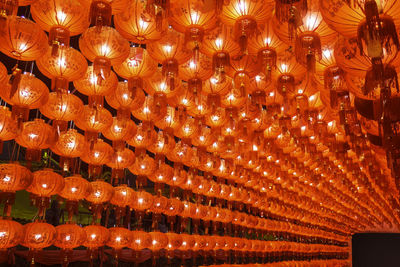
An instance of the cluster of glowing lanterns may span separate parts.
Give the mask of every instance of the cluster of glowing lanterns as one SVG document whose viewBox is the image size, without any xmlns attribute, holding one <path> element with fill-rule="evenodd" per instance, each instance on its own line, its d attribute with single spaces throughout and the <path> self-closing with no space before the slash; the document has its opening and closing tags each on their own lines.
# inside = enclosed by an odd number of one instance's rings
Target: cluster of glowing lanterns
<svg viewBox="0 0 400 267">
<path fill-rule="evenodd" d="M 24 150 L 28 169 L 16 163 L 0 164 L 0 190 L 4 196 L 5 217 L 9 219 L 15 191 L 28 190 L 42 220 L 53 194 L 65 199 L 69 223 L 55 228 L 41 221 L 24 226 L 25 237 L 19 224 L 8 219 L 4 221 L 3 229 L 13 227 L 15 238 L 6 248 L 20 244 L 37 249 L 59 244 L 59 237 L 70 231 L 77 234 L 60 248 L 71 249 L 82 245 L 91 248 L 107 245 L 116 249 L 127 247 L 137 250 L 150 247 L 133 247 L 131 234 L 152 239 L 143 230 L 143 219 L 147 211 L 153 214 L 152 230 L 156 231 L 162 214 L 166 216 L 170 231 L 194 240 L 192 249 L 202 238 L 198 231 L 201 226 L 216 235 L 220 229 L 227 241 L 226 250 L 235 250 L 235 238 L 242 238 L 247 233 L 277 232 L 297 236 L 314 237 L 327 244 L 311 245 L 299 243 L 302 249 L 322 246 L 321 251 L 344 253 L 343 245 L 352 233 L 374 229 L 399 229 L 400 225 L 400 167 L 396 165 L 400 156 L 395 128 L 399 120 L 395 110 L 399 92 L 397 70 L 400 66 L 398 33 L 400 12 L 400 2 L 394 0 L 336 1 L 279 0 L 181 1 L 97 0 L 5 0 L 0 3 L 0 52 L 17 61 L 15 66 L 0 64 L 0 81 L 4 86 L 0 93 L 3 104 L 0 109 L 0 142 L 12 141 Z M 93 225 L 82 228 L 73 221 L 79 202 L 86 199 L 93 213 Z M 45 150 L 57 160 L 62 176 L 50 168 L 30 173 L 31 162 L 41 161 Z M 116 227 L 108 230 L 97 224 L 108 206 L 115 209 Z M 257 244 L 266 241 L 245 239 L 242 250 L 268 252 L 269 246 Z M 126 230 L 122 218 L 131 216 L 132 211 L 142 232 Z M 18 6 L 29 6 L 31 18 L 17 16 Z M 52 82 L 47 85 L 33 74 L 34 67 Z M 189 220 L 193 221 L 193 235 L 183 234 L 183 229 Z M 136 186 L 126 184 L 126 171 L 134 174 Z M 104 181 L 101 176 L 105 168 L 111 169 L 110 182 Z M 87 167 L 88 178 L 79 176 L 81 165 Z M 145 191 L 150 180 L 154 187 L 153 195 Z M 32 67 L 30 72 L 22 71 L 23 63 Z M 77 47 L 70 47 L 70 41 L 79 39 Z M 163 196 L 164 188 L 169 188 L 169 198 Z M 124 244 L 115 243 L 114 237 L 124 240 Z M 88 234 L 87 228 L 97 233 Z"/>
</svg>

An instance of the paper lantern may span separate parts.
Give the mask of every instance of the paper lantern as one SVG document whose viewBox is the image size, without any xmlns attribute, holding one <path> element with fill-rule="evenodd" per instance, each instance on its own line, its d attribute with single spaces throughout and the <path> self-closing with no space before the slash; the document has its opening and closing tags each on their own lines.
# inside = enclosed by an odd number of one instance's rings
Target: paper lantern
<svg viewBox="0 0 400 267">
<path fill-rule="evenodd" d="M 136 201 L 136 195 L 133 189 L 129 187 L 126 185 L 122 185 L 120 186 L 114 187 L 114 193 L 112 198 L 110 201 L 110 203 L 119 207 L 125 207 L 129 205 L 133 202 Z"/>
<path fill-rule="evenodd" d="M 109 75 L 103 79 L 100 79 L 96 74 L 93 66 L 89 66 L 86 71 L 82 78 L 74 81 L 74 85 L 78 91 L 85 95 L 92 96 L 104 96 L 112 94 L 117 86 L 118 80 L 114 72 L 110 71 Z M 103 103 L 99 103 L 100 105 Z"/>
<path fill-rule="evenodd" d="M 91 191 L 85 198 L 88 201 L 95 204 L 100 204 L 108 202 L 112 197 L 114 193 L 114 188 L 109 183 L 101 181 L 94 181 L 90 183 Z"/>
<path fill-rule="evenodd" d="M 43 197 L 49 197 L 58 194 L 64 187 L 64 178 L 60 175 L 51 169 L 43 169 L 33 173 L 33 179 L 31 184 L 26 190 L 38 196 Z"/>
<path fill-rule="evenodd" d="M 117 227 L 112 227 L 114 228 L 109 228 L 109 239 L 106 243 L 107 246 L 111 247 L 116 250 L 121 249 L 125 247 L 129 247 L 132 242 L 133 236 L 132 237 L 132 232 L 125 228 Z"/>
<path fill-rule="evenodd" d="M 15 221 L 7 219 L 1 219 L 0 222 L 0 233 L 2 233 L 0 236 L 0 248 L 3 249 L 7 249 L 16 246 L 21 243 L 24 237 L 24 229 L 22 225 Z"/>
<path fill-rule="evenodd" d="M 79 201 L 83 199 L 87 196 L 88 196 L 91 191 L 90 183 L 79 175 L 76 175 L 64 178 L 65 184 L 63 190 L 58 194 L 62 197 L 70 201 Z"/>
<path fill-rule="evenodd" d="M 114 16 L 114 20 L 116 29 L 120 32 L 123 37 L 132 42 L 137 43 L 146 43 L 153 42 L 160 39 L 162 36 L 162 29 L 158 29 L 156 19 L 147 12 L 146 7 L 143 3 L 138 0 L 134 0 L 124 7 L 124 11 Z"/>
<path fill-rule="evenodd" d="M 34 121 L 30 121 L 23 123 L 22 130 L 18 137 L 15 139 L 18 144 L 24 147 L 26 147 L 27 151 L 25 156 L 28 161 L 39 161 L 41 157 L 41 150 L 49 148 L 53 144 L 54 140 L 54 132 L 52 127 L 44 122 L 43 120 L 39 119 L 35 119 Z"/>
<path fill-rule="evenodd" d="M 14 58 L 18 60 L 29 61 L 35 60 L 42 56 L 47 50 L 47 37 L 43 31 L 33 21 L 20 17 L 15 16 L 11 16 L 7 18 L 6 23 L 3 34 L 1 34 L 0 39 L 0 51 L 10 57 Z"/>
<path fill-rule="evenodd" d="M 83 228 L 75 224 L 71 224 L 67 223 L 67 224 L 60 225 L 56 227 L 55 226 L 56 234 L 54 244 L 57 247 L 64 249 L 72 249 L 81 246 L 86 239 L 86 234 Z"/>
<path fill-rule="evenodd" d="M 14 139 L 17 135 L 18 126 L 16 121 L 12 119 L 11 113 L 9 109 L 7 107 L 3 106 L 0 109 L 0 151 L 2 151 L 2 145 L 4 141 L 8 141 Z"/>
<path fill-rule="evenodd" d="M 98 225 L 90 225 L 83 228 L 86 234 L 86 237 L 83 246 L 87 247 L 92 249 L 101 247 L 105 245 L 109 239 L 109 230 L 106 228 L 102 226 Z"/>
<path fill-rule="evenodd" d="M 139 251 L 143 249 L 147 249 L 151 247 L 152 245 L 152 241 L 153 241 L 151 236 L 149 233 L 142 231 L 132 231 L 132 242 L 129 247 L 136 251 Z"/>
<path fill-rule="evenodd" d="M 31 249 L 42 249 L 50 246 L 54 243 L 56 236 L 56 232 L 55 227 L 47 223 L 39 222 L 33 222 L 24 225 L 23 229 L 24 233 L 24 237 L 21 243 L 22 245 Z"/>
<path fill-rule="evenodd" d="M 103 165 L 109 162 L 114 152 L 111 146 L 106 143 L 101 139 L 97 139 L 94 144 L 89 150 L 89 151 L 81 156 L 81 160 L 89 164 L 89 175 L 98 176 L 101 174 L 101 165 Z"/>
<path fill-rule="evenodd" d="M 23 190 L 27 188 L 31 184 L 32 180 L 32 174 L 27 168 L 15 163 L 8 164 L 0 164 L 0 190 L 4 192 L 15 192 L 19 190 Z"/>
</svg>

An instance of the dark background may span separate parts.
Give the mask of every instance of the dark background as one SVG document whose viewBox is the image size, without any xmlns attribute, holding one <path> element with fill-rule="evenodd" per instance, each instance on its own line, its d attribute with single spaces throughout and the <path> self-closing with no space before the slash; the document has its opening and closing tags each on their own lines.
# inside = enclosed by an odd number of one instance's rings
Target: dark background
<svg viewBox="0 0 400 267">
<path fill-rule="evenodd" d="M 353 235 L 352 242 L 352 251 L 353 267 L 400 267 L 400 234 L 386 233 L 363 233 Z"/>
</svg>

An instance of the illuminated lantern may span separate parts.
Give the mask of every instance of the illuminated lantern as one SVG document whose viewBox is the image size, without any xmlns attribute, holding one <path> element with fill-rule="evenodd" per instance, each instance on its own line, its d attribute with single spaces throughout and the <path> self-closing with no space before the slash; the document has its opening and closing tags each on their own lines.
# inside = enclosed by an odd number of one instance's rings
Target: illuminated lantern
<svg viewBox="0 0 400 267">
<path fill-rule="evenodd" d="M 106 163 L 106 165 L 112 168 L 112 177 L 115 179 L 120 179 L 124 177 L 124 169 L 127 168 L 131 167 L 135 162 L 135 155 L 133 151 L 127 148 L 123 148 L 125 149 L 115 151 L 112 157 L 110 162 Z"/>
<path fill-rule="evenodd" d="M 113 117 L 113 123 L 105 130 L 102 133 L 105 137 L 113 142 L 113 146 L 114 150 L 119 151 L 124 149 L 125 141 L 129 140 L 135 135 L 136 131 L 136 125 L 133 121 L 129 119 L 127 120 L 121 119 L 117 117 Z"/>
<path fill-rule="evenodd" d="M 41 222 L 34 222 L 23 225 L 23 229 L 24 233 L 24 237 L 21 243 L 21 245 L 34 250 L 42 249 L 50 246 L 55 242 L 56 232 L 55 227 L 47 223 Z"/>
<path fill-rule="evenodd" d="M 56 232 L 56 236 L 54 241 L 54 245 L 57 247 L 64 249 L 68 249 L 68 250 L 81 246 L 86 239 L 86 234 L 83 228 L 75 224 L 71 224 L 67 223 L 67 224 L 60 225 L 56 227 L 55 228 Z M 63 259 L 66 260 L 68 259 Z"/>
<path fill-rule="evenodd" d="M 117 110 L 117 117 L 124 120 L 130 119 L 130 115 L 131 111 L 140 108 L 143 104 L 145 100 L 145 95 L 142 89 L 138 88 L 134 89 L 135 88 L 129 89 L 129 82 L 119 82 L 115 90 L 114 94 L 106 96 L 106 100 L 108 104 Z"/>
<path fill-rule="evenodd" d="M 113 28 L 106 26 L 100 27 L 91 27 L 82 34 L 79 40 L 79 46 L 83 55 L 93 63 L 93 73 L 97 78 L 99 83 L 107 78 L 110 74 L 112 65 L 120 64 L 129 56 L 129 43 Z"/>
<path fill-rule="evenodd" d="M 129 247 L 131 245 L 133 237 L 131 231 L 125 228 L 118 227 L 108 228 L 109 232 L 109 238 L 107 242 L 106 243 L 107 246 L 111 247 L 116 250 L 119 250 L 125 247 Z"/>
<path fill-rule="evenodd" d="M 85 105 L 82 111 L 80 116 L 75 120 L 76 126 L 85 131 L 85 135 L 88 141 L 90 141 L 90 145 L 93 146 L 97 138 L 98 133 L 103 131 L 108 128 L 111 124 L 113 119 L 111 114 L 106 108 L 98 106 L 99 107 L 92 107 L 88 105 Z"/>
<path fill-rule="evenodd" d="M 93 215 L 93 221 L 96 222 L 100 217 L 103 210 L 103 203 L 107 203 L 112 197 L 114 193 L 114 188 L 109 183 L 100 180 L 96 181 L 90 182 L 91 192 L 84 198 L 91 203 L 91 207 Z"/>
<path fill-rule="evenodd" d="M 16 121 L 12 119 L 11 113 L 9 109 L 7 107 L 3 106 L 1 107 L 0 108 L 0 151 L 2 151 L 3 141 L 8 141 L 13 139 L 17 136 L 17 132 L 18 128 Z"/>
<path fill-rule="evenodd" d="M 130 52 L 128 56 L 123 63 L 114 66 L 114 71 L 120 76 L 128 80 L 128 89 L 133 93 L 137 90 L 143 89 L 143 78 L 146 78 L 150 76 L 156 71 L 157 67 L 157 62 L 151 58 L 146 50 L 140 47 L 131 47 Z"/>
<path fill-rule="evenodd" d="M 237 43 L 230 39 L 230 28 L 223 26 L 219 26 L 204 37 L 203 44 L 200 51 L 208 56 L 212 57 L 213 68 L 216 81 L 225 82 L 225 76 L 230 67 L 230 58 L 239 54 L 240 52 L 240 48 Z"/>
<path fill-rule="evenodd" d="M 185 234 L 180 234 L 180 235 L 182 238 L 182 246 L 181 244 L 180 250 L 186 251 L 191 250 L 193 249 L 196 243 L 195 238 L 193 235 Z"/>
<path fill-rule="evenodd" d="M 3 194 L 5 198 L 4 211 L 4 217 L 10 217 L 11 211 L 11 207 L 14 203 L 15 195 L 14 193 L 17 191 L 26 189 L 30 185 L 32 181 L 32 173 L 26 168 L 18 164 L 12 163 L 8 164 L 0 164 L 0 190 Z"/>
<path fill-rule="evenodd" d="M 104 246 L 109 239 L 109 230 L 106 228 L 102 226 L 98 225 L 90 225 L 83 228 L 86 234 L 86 237 L 82 245 L 88 248 L 93 249 L 98 248 Z"/>
<path fill-rule="evenodd" d="M 199 58 L 199 49 L 202 43 L 205 33 L 209 31 L 216 26 L 216 11 L 208 6 L 210 3 L 204 4 L 202 5 L 198 2 L 191 0 L 184 0 L 186 1 L 172 2 L 170 7 L 172 15 L 170 21 L 175 30 L 185 34 L 185 42 L 187 48 L 193 50 L 193 55 L 194 61 L 197 65 Z"/>
<path fill-rule="evenodd" d="M 39 218 L 45 215 L 45 209 L 49 207 L 50 201 L 50 197 L 57 194 L 61 192 L 64 187 L 64 180 L 62 176 L 56 173 L 51 169 L 43 169 L 33 173 L 33 177 L 31 185 L 25 190 L 35 195 L 33 198 L 36 203 L 35 204 L 39 210 L 38 214 Z"/>
<path fill-rule="evenodd" d="M 168 244 L 168 239 L 167 235 L 161 232 L 149 232 L 150 235 L 152 239 L 150 250 L 152 251 L 152 258 L 154 265 L 156 262 L 156 260 L 159 256 L 159 251 L 166 248 Z"/>
<path fill-rule="evenodd" d="M 68 222 L 72 222 L 73 215 L 78 213 L 78 202 L 83 199 L 90 194 L 91 190 L 90 183 L 79 175 L 75 175 L 68 177 L 64 178 L 65 184 L 63 190 L 58 194 L 66 200 L 66 206 L 68 213 Z"/>
<path fill-rule="evenodd" d="M 296 30 L 302 23 L 302 19 L 306 14 L 308 9 L 308 5 L 307 0 L 297 0 L 293 1 L 279 0 L 275 0 L 275 15 L 280 24 L 287 23 L 288 27 L 288 30 L 292 35 Z"/>
<path fill-rule="evenodd" d="M 256 73 L 257 58 L 253 56 L 243 55 L 245 56 L 231 58 L 231 68 L 227 75 L 233 78 L 235 89 L 239 90 L 242 97 L 247 95 L 247 88 L 250 82 L 250 79 L 254 77 Z"/>
<path fill-rule="evenodd" d="M 84 75 L 87 68 L 87 62 L 83 55 L 79 51 L 72 48 L 63 46 L 59 48 L 56 56 L 52 55 L 52 50 L 48 49 L 46 53 L 42 56 L 36 60 L 36 63 L 41 73 L 42 73 L 49 78 L 52 79 L 52 90 L 57 92 L 61 91 L 64 92 L 68 91 L 68 81 L 72 81 L 76 80 L 80 78 Z"/>
<path fill-rule="evenodd" d="M 29 121 L 24 123 L 21 132 L 17 138 L 16 137 L 16 142 L 27 149 L 25 157 L 29 161 L 39 161 L 41 157 L 41 150 L 49 148 L 52 144 L 54 140 L 54 133 L 53 129 L 50 125 L 45 123 L 42 119 L 36 119 L 33 121 Z"/>
<path fill-rule="evenodd" d="M 88 16 L 83 7 L 78 0 L 72 0 L 64 1 L 60 0 L 52 1 L 39 0 L 32 4 L 31 7 L 32 17 L 38 25 L 49 33 L 49 45 L 52 46 L 52 54 L 56 55 L 58 51 L 58 47 L 61 46 L 69 47 L 69 40 L 70 36 L 78 35 L 84 31 L 89 25 Z"/>
<path fill-rule="evenodd" d="M 101 79 L 96 75 L 93 66 L 89 66 L 84 76 L 80 79 L 74 81 L 74 85 L 78 91 L 84 94 L 89 96 L 89 105 L 94 106 L 103 106 L 103 97 L 107 95 L 113 94 L 118 83 L 118 80 L 114 72 L 110 71 L 108 76 Z"/>
<path fill-rule="evenodd" d="M 47 50 L 47 37 L 37 24 L 30 20 L 21 17 L 13 16 L 9 16 L 6 21 L 5 29 L 4 30 L 0 37 L 0 51 L 10 57 L 14 58 L 18 60 L 29 61 L 35 60 L 44 54 Z"/>
<path fill-rule="evenodd" d="M 233 0 L 227 5 L 223 7 L 221 16 L 221 20 L 228 25 L 234 28 L 234 34 L 236 42 L 240 45 L 241 51 L 243 54 L 247 49 L 247 45 L 248 39 L 255 35 L 257 31 L 257 27 L 265 23 L 272 15 L 274 1 L 268 0 L 264 0 L 255 2 L 248 0 Z"/>
<path fill-rule="evenodd" d="M 69 129 L 65 132 L 61 133 L 56 142 L 51 148 L 52 151 L 61 157 L 60 161 L 60 165 L 63 170 L 68 170 L 75 165 L 73 159 L 82 155 L 87 147 L 87 144 L 84 136 L 80 134 L 74 129 Z"/>
<path fill-rule="evenodd" d="M 89 172 L 89 176 L 93 176 L 98 177 L 100 176 L 102 170 L 102 166 L 110 161 L 112 156 L 114 152 L 111 146 L 106 143 L 101 139 L 97 139 L 92 148 L 89 149 L 89 151 L 81 156 L 81 160 L 89 164 L 88 170 Z"/>
<path fill-rule="evenodd" d="M 40 112 L 49 119 L 53 120 L 52 124 L 56 131 L 57 135 L 61 132 L 67 131 L 69 121 L 74 120 L 80 115 L 83 108 L 83 104 L 82 100 L 78 97 L 70 93 L 51 92 L 48 99 L 47 103 L 40 107 Z"/>
<path fill-rule="evenodd" d="M 184 46 L 184 36 L 177 32 L 172 29 L 168 29 L 160 40 L 154 43 L 147 44 L 147 50 L 150 56 L 162 64 L 162 74 L 166 79 L 167 85 L 172 92 L 175 88 L 175 82 L 179 81 L 178 77 L 179 65 L 187 61 L 190 57 L 190 53 Z"/>
<path fill-rule="evenodd" d="M 260 34 L 250 39 L 249 42 L 248 50 L 250 54 L 257 55 L 257 59 L 258 67 L 262 67 L 262 71 L 266 76 L 268 81 L 270 80 L 272 71 L 276 69 L 277 55 L 283 52 L 286 47 L 284 44 L 273 31 L 272 20 L 270 20 L 265 26 L 262 30 Z M 280 0 L 276 2 L 281 2 Z"/>
<path fill-rule="evenodd" d="M 301 26 L 297 28 L 295 39 L 295 56 L 297 61 L 301 64 L 307 67 L 307 71 L 315 71 L 315 62 L 322 58 L 322 46 L 330 44 L 336 40 L 339 35 L 334 31 L 323 21 L 321 13 L 313 10 L 310 10 L 304 17 L 302 20 Z M 275 32 L 279 38 L 288 44 L 291 42 L 292 37 L 290 32 L 287 32 L 287 27 L 284 27 L 276 21 L 274 21 Z"/>
<path fill-rule="evenodd" d="M 152 42 L 158 40 L 162 37 L 162 29 L 158 29 L 157 26 L 156 19 L 150 14 L 146 12 L 146 6 L 142 2 L 138 0 L 134 0 L 129 3 L 127 7 L 124 7 L 124 11 L 114 16 L 115 27 L 120 33 L 123 37 L 132 42 L 137 43 L 147 43 Z"/>
<path fill-rule="evenodd" d="M 114 193 L 110 201 L 110 203 L 116 206 L 116 225 L 121 225 L 119 223 L 123 215 L 124 217 L 125 215 L 126 206 L 128 206 L 135 199 L 135 195 L 134 190 L 129 187 L 125 185 L 121 185 L 123 186 L 114 187 Z"/>
<path fill-rule="evenodd" d="M 13 106 L 12 111 L 13 117 L 17 119 L 19 123 L 27 120 L 29 115 L 29 110 L 38 108 L 47 102 L 49 93 L 47 86 L 39 79 L 30 73 L 25 73 L 20 76 L 20 80 L 18 85 L 14 89 L 14 85 L 6 84 L 0 94 L 0 95 L 5 101 Z"/>
<path fill-rule="evenodd" d="M 3 249 L 7 249 L 16 246 L 21 243 L 22 239 L 23 241 L 24 235 L 23 226 L 19 223 L 15 221 L 8 219 L 0 219 L 0 233 L 2 233 L 0 236 L 0 248 Z"/>
<path fill-rule="evenodd" d="M 169 232 L 165 234 L 166 235 L 168 239 L 168 243 L 166 247 L 167 252 L 168 250 L 168 255 L 174 257 L 174 250 L 179 249 L 182 245 L 183 240 L 182 235 Z"/>
<path fill-rule="evenodd" d="M 153 241 L 151 236 L 149 233 L 142 231 L 132 231 L 132 243 L 128 246 L 131 248 L 135 251 L 139 251 L 143 249 L 150 248 L 152 245 L 152 241 Z"/>
</svg>

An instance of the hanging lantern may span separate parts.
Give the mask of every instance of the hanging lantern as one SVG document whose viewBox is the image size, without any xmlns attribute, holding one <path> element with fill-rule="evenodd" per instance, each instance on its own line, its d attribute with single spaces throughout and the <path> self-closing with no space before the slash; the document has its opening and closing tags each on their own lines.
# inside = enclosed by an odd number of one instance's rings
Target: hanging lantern
<svg viewBox="0 0 400 267">
<path fill-rule="evenodd" d="M 89 105 L 96 106 L 103 106 L 103 98 L 104 96 L 113 94 L 118 84 L 118 80 L 114 72 L 110 71 L 108 76 L 103 78 L 98 77 L 95 72 L 94 66 L 89 66 L 86 71 L 85 75 L 81 78 L 74 81 L 74 85 L 78 91 L 85 95 L 89 96 Z"/>
<path fill-rule="evenodd" d="M 125 141 L 130 140 L 136 133 L 137 128 L 135 123 L 131 120 L 127 120 L 121 119 L 117 117 L 113 117 L 113 123 L 105 130 L 102 133 L 105 137 L 113 142 L 113 146 L 114 150 L 118 151 L 124 149 Z"/>
<path fill-rule="evenodd" d="M 106 163 L 106 165 L 112 168 L 112 177 L 115 179 L 120 179 L 124 178 L 124 170 L 127 168 L 131 167 L 135 162 L 135 155 L 132 150 L 128 149 L 129 148 L 124 148 L 124 149 L 116 151 L 114 153 L 110 162 Z"/>
<path fill-rule="evenodd" d="M 116 226 L 121 225 L 120 221 L 123 216 L 126 216 L 125 212 L 128 205 L 135 200 L 136 195 L 134 190 L 126 185 L 122 185 L 120 186 L 114 187 L 114 192 L 113 196 L 110 201 L 110 203 L 116 206 L 115 208 L 116 214 Z"/>
<path fill-rule="evenodd" d="M 9 16 L 6 21 L 5 29 L 3 33 L 0 37 L 0 51 L 10 57 L 18 60 L 29 61 L 35 60 L 42 56 L 47 50 L 47 37 L 40 27 L 30 20 L 21 17 L 15 16 Z"/>
<path fill-rule="evenodd" d="M 33 121 L 28 121 L 23 124 L 21 132 L 17 138 L 15 139 L 17 143 L 21 146 L 26 147 L 26 153 L 25 158 L 29 161 L 39 161 L 41 158 L 41 150 L 49 148 L 53 144 L 54 140 L 54 132 L 51 126 L 47 124 L 41 119 L 36 119 Z"/>
<path fill-rule="evenodd" d="M 159 40 L 162 36 L 163 28 L 158 28 L 156 19 L 152 15 L 147 12 L 146 8 L 146 4 L 149 5 L 149 3 L 144 3 L 138 0 L 134 0 L 129 3 L 127 7 L 124 8 L 124 11 L 114 16 L 114 21 L 116 29 L 120 32 L 123 37 L 132 42 L 137 43 L 148 43 L 153 42 Z"/>
<path fill-rule="evenodd" d="M 149 55 L 162 64 L 162 74 L 166 80 L 166 84 L 170 89 L 171 91 L 175 90 L 175 82 L 179 82 L 178 75 L 179 65 L 187 61 L 190 57 L 190 53 L 184 46 L 184 36 L 171 28 L 167 30 L 163 37 L 155 43 L 151 43 L 147 45 L 147 50 L 149 53 Z"/>
<path fill-rule="evenodd" d="M 24 225 L 24 238 L 21 243 L 24 246 L 34 250 L 41 249 L 51 246 L 55 242 L 56 232 L 55 227 L 47 223 L 41 222 L 35 222 L 29 223 Z"/>
<path fill-rule="evenodd" d="M 51 148 L 52 151 L 57 154 L 61 157 L 60 161 L 60 165 L 64 171 L 66 171 L 74 167 L 74 161 L 73 159 L 82 155 L 87 147 L 87 144 L 84 136 L 80 134 L 74 129 L 68 129 L 67 131 L 60 134 L 55 144 Z"/>
<path fill-rule="evenodd" d="M 175 30 L 185 34 L 185 43 L 187 48 L 193 50 L 193 58 L 196 65 L 199 58 L 199 50 L 203 40 L 205 33 L 209 31 L 216 26 L 216 11 L 209 7 L 210 3 L 202 5 L 195 1 L 191 0 L 187 0 L 185 1 L 175 2 L 171 3 L 170 7 L 172 15 L 170 19 L 171 23 Z"/>
<path fill-rule="evenodd" d="M 87 14 L 84 10 L 82 5 L 76 0 L 63 1 L 59 0 L 50 2 L 40 0 L 31 5 L 32 16 L 36 23 L 43 29 L 49 33 L 49 44 L 52 48 L 52 55 L 58 55 L 58 48 L 61 46 L 69 47 L 70 36 L 78 35 L 84 31 L 89 25 Z"/>
<path fill-rule="evenodd" d="M 99 177 L 102 171 L 102 165 L 103 165 L 110 161 L 114 151 L 113 150 L 111 146 L 106 143 L 101 139 L 97 139 L 92 148 L 86 153 L 81 156 L 81 160 L 89 164 L 88 170 L 89 172 L 89 176 L 92 177 Z"/>
<path fill-rule="evenodd" d="M 106 204 L 112 197 L 114 193 L 114 188 L 109 183 L 99 180 L 90 183 L 91 191 L 85 198 L 85 199 L 91 203 L 91 208 L 93 215 L 93 221 L 95 224 L 99 218 L 100 220 L 101 214 L 101 213 L 106 205 Z"/>
<path fill-rule="evenodd" d="M 41 219 L 45 214 L 45 209 L 49 208 L 50 201 L 50 197 L 57 194 L 61 192 L 64 187 L 64 180 L 62 176 L 56 173 L 51 169 L 42 169 L 44 170 L 37 171 L 33 173 L 33 179 L 31 185 L 25 190 L 35 195 L 32 197 L 35 203 L 39 210 L 38 215 Z"/>
<path fill-rule="evenodd" d="M 0 151 L 2 151 L 3 142 L 11 140 L 17 137 L 17 133 L 18 129 L 16 121 L 12 119 L 11 113 L 9 109 L 5 106 L 1 106 L 0 109 Z"/>
<path fill-rule="evenodd" d="M 1 92 L 0 95 L 5 101 L 13 106 L 12 111 L 13 117 L 17 120 L 19 124 L 19 129 L 21 125 L 22 126 L 21 122 L 26 121 L 29 115 L 29 110 L 38 108 L 47 102 L 49 92 L 47 87 L 40 79 L 36 78 L 33 74 L 29 73 L 25 73 L 20 76 L 19 84 L 15 88 L 11 85 L 7 84 Z"/>
<path fill-rule="evenodd" d="M 55 246 L 60 248 L 64 250 L 71 250 L 82 245 L 86 239 L 86 234 L 83 228 L 75 224 L 71 224 L 67 223 L 67 224 L 60 225 L 56 227 L 55 226 L 56 234 L 54 244 Z M 67 255 L 64 259 L 64 261 L 68 262 L 68 260 Z"/>
<path fill-rule="evenodd" d="M 273 12 L 274 1 L 266 0 L 254 2 L 246 0 L 234 0 L 227 5 L 223 7 L 221 16 L 221 20 L 228 25 L 234 27 L 234 31 L 235 41 L 239 44 L 242 54 L 247 50 L 247 45 L 248 39 L 255 35 L 258 29 L 257 28 L 263 24 L 272 16 Z"/>
<path fill-rule="evenodd" d="M 99 83 L 109 77 L 111 70 L 111 66 L 114 65 L 120 64 L 129 56 L 129 43 L 113 28 L 105 26 L 100 28 L 96 27 L 92 27 L 86 30 L 81 36 L 79 40 L 79 46 L 83 55 L 93 63 L 93 74 L 98 78 Z"/>
<path fill-rule="evenodd" d="M 0 248 L 3 249 L 7 249 L 13 247 L 14 247 L 20 244 L 24 237 L 24 235 L 23 226 L 19 223 L 10 219 L 0 219 L 0 233 L 2 233 L 2 235 L 0 235 Z"/>
<path fill-rule="evenodd" d="M 132 233 L 131 231 L 125 228 L 119 227 L 108 228 L 109 232 L 109 238 L 106 244 L 107 246 L 111 247 L 116 250 L 119 250 L 125 247 L 128 247 L 132 242 L 132 237 L 133 239 Z"/>
<path fill-rule="evenodd" d="M 70 93 L 65 93 L 51 92 L 48 99 L 47 103 L 40 107 L 40 111 L 43 115 L 52 120 L 53 128 L 55 128 L 57 136 L 62 132 L 67 131 L 68 126 L 68 122 L 76 119 L 80 115 L 83 108 L 83 104 L 82 100 L 78 97 Z"/>
<path fill-rule="evenodd" d="M 86 236 L 84 243 L 83 241 L 83 246 L 92 249 L 98 248 L 103 246 L 108 242 L 109 238 L 109 230 L 106 228 L 102 226 L 98 225 L 90 225 L 83 228 L 84 232 L 85 230 Z"/>
</svg>

